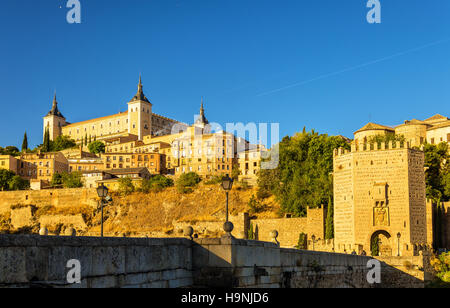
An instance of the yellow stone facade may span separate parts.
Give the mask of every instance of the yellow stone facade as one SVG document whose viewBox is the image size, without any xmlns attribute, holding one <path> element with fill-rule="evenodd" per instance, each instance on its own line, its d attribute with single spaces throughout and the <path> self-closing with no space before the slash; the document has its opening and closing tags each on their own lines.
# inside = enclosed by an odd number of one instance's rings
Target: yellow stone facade
<svg viewBox="0 0 450 308">
<path fill-rule="evenodd" d="M 57 136 L 62 135 L 68 136 L 79 144 L 86 140 L 103 140 L 115 137 L 134 135 L 137 139 L 142 140 L 144 136 L 165 134 L 170 133 L 172 126 L 178 122 L 174 120 L 152 113 L 152 105 L 143 92 L 143 86 L 140 78 L 137 93 L 128 103 L 128 107 L 126 111 L 117 114 L 70 124 L 58 109 L 58 103 L 55 95 L 51 111 L 44 117 L 43 128 L 43 133 L 48 128 L 50 135 L 50 139 L 54 140 Z"/>
<path fill-rule="evenodd" d="M 359 144 L 368 142 L 370 137 L 381 135 L 395 134 L 404 136 L 405 141 L 409 143 L 411 147 L 418 147 L 426 142 L 430 144 L 434 144 L 436 145 L 442 142 L 450 142 L 450 118 L 438 114 L 423 121 L 415 119 L 405 121 L 404 123 L 393 128 L 373 123 L 369 123 L 359 130 L 354 133 L 354 138 L 355 144 Z"/>
<path fill-rule="evenodd" d="M 361 253 L 363 249 L 369 255 L 371 251 L 371 244 L 376 236 L 381 240 L 379 247 L 381 255 L 411 255 L 417 253 L 417 247 L 427 246 L 426 196 L 424 164 L 424 155 L 423 151 L 410 148 L 408 143 L 402 146 L 399 142 L 395 144 L 390 143 L 386 149 L 383 143 L 379 149 L 377 144 L 372 146 L 352 145 L 352 152 L 347 152 L 341 149 L 334 151 L 334 211 L 335 233 L 335 250 L 339 252 L 352 252 Z"/>
</svg>

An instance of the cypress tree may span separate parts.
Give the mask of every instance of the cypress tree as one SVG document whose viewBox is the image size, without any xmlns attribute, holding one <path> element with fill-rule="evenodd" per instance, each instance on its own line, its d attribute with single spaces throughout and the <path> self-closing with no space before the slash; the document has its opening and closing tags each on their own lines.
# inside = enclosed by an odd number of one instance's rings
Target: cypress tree
<svg viewBox="0 0 450 308">
<path fill-rule="evenodd" d="M 334 238 L 334 223 L 333 219 L 334 213 L 334 207 L 332 203 L 331 198 L 329 198 L 328 208 L 327 212 L 326 223 L 326 230 L 325 239 L 330 239 Z"/>
<path fill-rule="evenodd" d="M 43 151 L 46 152 L 50 152 L 50 141 L 49 130 L 47 127 L 44 134 L 44 136 Z"/>
<path fill-rule="evenodd" d="M 248 239 L 250 240 L 254 240 L 253 224 L 251 222 L 248 230 Z"/>
<path fill-rule="evenodd" d="M 89 135 L 89 140 L 88 144 L 92 143 L 92 137 L 93 136 Z"/>
<path fill-rule="evenodd" d="M 83 145 L 87 146 L 88 142 L 88 137 L 86 132 L 85 140 L 85 144 Z"/>
<path fill-rule="evenodd" d="M 22 145 L 22 152 L 26 152 L 28 149 L 28 145 L 27 136 L 26 132 L 25 132 Z"/>
</svg>

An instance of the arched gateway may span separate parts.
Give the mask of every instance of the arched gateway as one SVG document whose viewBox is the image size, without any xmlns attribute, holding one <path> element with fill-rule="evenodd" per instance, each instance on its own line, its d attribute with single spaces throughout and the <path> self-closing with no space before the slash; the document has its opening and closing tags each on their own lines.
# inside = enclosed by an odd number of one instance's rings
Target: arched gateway
<svg viewBox="0 0 450 308">
<path fill-rule="evenodd" d="M 391 256 L 392 254 L 392 244 L 391 242 L 392 238 L 388 231 L 382 230 L 378 230 L 373 233 L 371 237 L 370 244 L 371 242 L 371 251 L 373 256 Z"/>
</svg>

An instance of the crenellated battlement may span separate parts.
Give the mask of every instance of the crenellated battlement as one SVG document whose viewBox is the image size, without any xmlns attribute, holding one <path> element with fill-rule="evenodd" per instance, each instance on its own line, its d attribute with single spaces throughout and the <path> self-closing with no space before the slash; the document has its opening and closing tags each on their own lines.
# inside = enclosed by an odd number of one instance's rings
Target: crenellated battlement
<svg viewBox="0 0 450 308">
<path fill-rule="evenodd" d="M 351 150 L 347 150 L 342 148 L 334 149 L 334 157 L 348 154 L 358 152 L 382 151 L 386 150 L 413 149 L 409 142 L 402 142 L 398 141 L 394 142 L 390 141 L 387 143 L 381 142 L 380 144 L 376 143 L 362 143 L 358 144 L 352 143 L 351 146 Z M 420 148 L 421 152 L 423 149 L 423 145 Z"/>
</svg>

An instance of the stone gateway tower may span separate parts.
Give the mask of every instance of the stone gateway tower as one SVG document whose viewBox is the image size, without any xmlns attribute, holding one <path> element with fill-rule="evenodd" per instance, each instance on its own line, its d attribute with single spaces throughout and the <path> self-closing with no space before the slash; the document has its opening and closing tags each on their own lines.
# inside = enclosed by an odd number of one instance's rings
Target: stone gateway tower
<svg viewBox="0 0 450 308">
<path fill-rule="evenodd" d="M 377 144 L 366 144 L 352 145 L 351 153 L 340 149 L 334 151 L 334 201 L 335 251 L 350 253 L 354 251 L 360 253 L 364 250 L 367 254 L 384 255 L 410 255 L 417 254 L 419 250 L 426 246 L 427 241 L 426 210 L 426 196 L 424 162 L 424 155 L 423 151 L 410 148 L 409 144 L 394 143 L 390 142 L 387 147 L 385 143 Z"/>
</svg>

